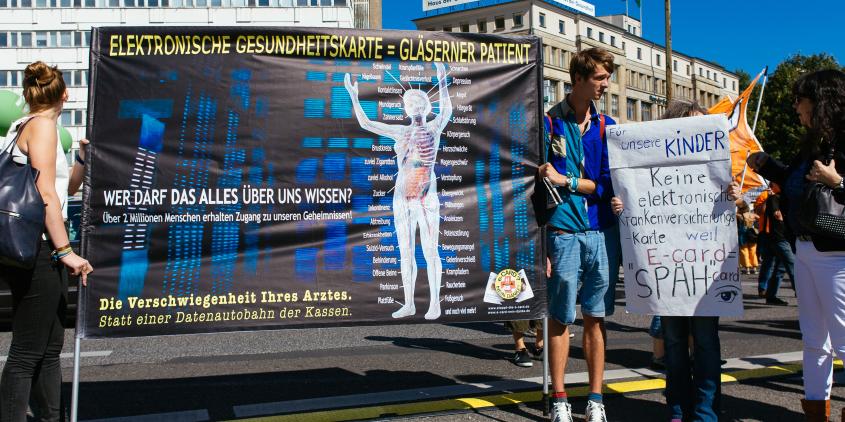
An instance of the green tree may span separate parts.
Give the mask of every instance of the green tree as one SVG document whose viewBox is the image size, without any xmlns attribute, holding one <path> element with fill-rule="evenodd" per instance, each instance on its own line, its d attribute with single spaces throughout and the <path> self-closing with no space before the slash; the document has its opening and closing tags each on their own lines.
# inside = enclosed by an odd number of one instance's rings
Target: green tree
<svg viewBox="0 0 845 422">
<path fill-rule="evenodd" d="M 765 150 L 771 155 L 781 160 L 789 160 L 797 153 L 801 138 L 805 135 L 805 130 L 800 124 L 793 108 L 793 102 L 792 85 L 802 75 L 808 72 L 825 69 L 843 69 L 833 56 L 822 53 L 808 56 L 796 54 L 788 58 L 778 65 L 774 72 L 770 72 L 768 80 L 764 93 L 756 130 L 756 135 Z M 748 118 L 749 124 L 753 124 L 754 114 L 759 91 L 755 87 L 755 92 L 751 97 L 751 103 L 748 109 Z M 739 71 L 741 90 L 748 85 L 751 77 L 747 72 Z M 744 83 L 743 77 L 748 78 Z"/>
</svg>

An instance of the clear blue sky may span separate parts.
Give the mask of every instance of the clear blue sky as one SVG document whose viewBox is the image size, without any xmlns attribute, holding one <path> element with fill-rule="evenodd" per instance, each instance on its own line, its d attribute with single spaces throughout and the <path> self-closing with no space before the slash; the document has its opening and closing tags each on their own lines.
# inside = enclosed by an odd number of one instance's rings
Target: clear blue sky
<svg viewBox="0 0 845 422">
<path fill-rule="evenodd" d="M 841 19 L 845 14 L 845 1 L 839 0 L 766 1 L 760 0 L 674 0 L 672 4 L 672 50 L 719 63 L 730 71 L 741 69 L 754 74 L 767 65 L 773 68 L 787 57 L 795 53 L 810 54 L 825 52 L 835 57 L 841 64 L 845 64 L 845 22 Z M 421 0 L 383 0 L 383 25 L 385 29 L 415 29 L 411 20 L 423 16 Z M 642 0 L 645 38 L 664 45 L 664 0 Z M 625 13 L 625 2 L 621 0 L 587 0 L 596 6 L 596 15 Z M 639 17 L 639 11 L 634 0 L 629 0 L 630 16 Z"/>
</svg>

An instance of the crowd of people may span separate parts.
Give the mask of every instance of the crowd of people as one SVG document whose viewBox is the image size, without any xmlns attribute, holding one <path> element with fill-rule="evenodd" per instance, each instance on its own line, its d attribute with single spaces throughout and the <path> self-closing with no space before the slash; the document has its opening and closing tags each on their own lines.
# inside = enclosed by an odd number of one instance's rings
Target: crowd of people
<svg viewBox="0 0 845 422">
<path fill-rule="evenodd" d="M 804 344 L 805 399 L 801 403 L 808 422 L 829 420 L 833 355 L 845 356 L 845 241 L 824 230 L 809 230 L 799 223 L 807 184 L 819 183 L 832 190 L 834 201 L 845 204 L 845 73 L 834 69 L 803 74 L 793 85 L 794 107 L 807 133 L 798 153 L 787 166 L 761 151 L 748 156 L 747 165 L 774 183 L 752 213 L 751 207 L 740 199 L 740 186 L 734 181 L 728 191 L 732 200 L 737 200 L 741 272 L 759 275 L 759 295 L 775 306 L 787 303 L 776 297 L 783 273 L 787 274 L 797 290 L 800 326 Z M 544 223 L 547 235 L 547 261 L 549 321 L 549 354 L 552 382 L 551 421 L 558 422 L 572 421 L 572 409 L 568 401 L 564 381 L 569 345 L 569 327 L 574 322 L 576 302 L 580 303 L 584 324 L 583 342 L 590 384 L 585 413 L 587 422 L 607 421 L 601 393 L 606 337 L 604 318 L 613 314 L 614 289 L 619 265 L 619 236 L 615 216 L 623 212 L 626 206 L 612 191 L 604 127 L 616 122 L 597 111 L 593 103 L 604 95 L 614 68 L 612 54 L 597 47 L 574 54 L 569 66 L 572 90 L 561 102 L 550 109 L 545 128 L 547 162 L 538 167 L 539 176 L 550 179 L 562 199 Z M 719 421 L 720 409 L 720 350 L 718 317 L 657 315 L 650 331 L 655 344 L 655 362 L 666 369 L 667 420 L 673 421 Z M 676 118 L 708 114 L 706 110 L 693 101 L 673 101 L 662 118 Z M 690 351 L 696 358 L 690 362 Z"/>
<path fill-rule="evenodd" d="M 551 421 L 573 421 L 565 386 L 565 375 L 577 303 L 583 319 L 583 346 L 589 374 L 589 392 L 585 411 L 587 422 L 607 421 L 602 392 L 607 336 L 604 318 L 613 315 L 621 252 L 617 220 L 626 205 L 612 192 L 605 127 L 616 124 L 612 118 L 599 112 L 593 103 L 606 92 L 614 67 L 612 54 L 597 47 L 574 54 L 570 63 L 572 91 L 550 110 L 544 126 L 548 162 L 538 168 L 539 177 L 547 178 L 562 199 L 544 218 L 547 249 L 548 344 L 543 344 L 542 326 L 536 321 L 509 322 L 516 349 L 514 364 L 531 367 L 531 357 L 523 337 L 530 332 L 537 336 L 531 354 L 538 356 L 548 347 L 552 382 Z M 794 84 L 794 107 L 807 134 L 798 154 L 785 165 L 762 151 L 748 156 L 748 165 L 773 183 L 752 207 L 738 201 L 738 228 L 742 272 L 759 276 L 759 294 L 770 304 L 785 304 L 776 295 L 785 272 L 796 289 L 804 352 L 804 411 L 808 421 L 828 421 L 834 356 L 845 356 L 845 242 L 822 231 L 810 231 L 800 223 L 803 197 L 808 182 L 826 185 L 839 203 L 845 202 L 845 74 L 834 69 L 802 75 Z M 24 422 L 30 400 L 38 420 L 55 421 L 60 419 L 61 368 L 58 360 L 64 337 L 63 317 L 67 303 L 67 274 L 79 275 L 83 286 L 94 268 L 68 245 L 66 199 L 80 187 L 86 152 L 83 147 L 69 172 L 55 129 L 68 93 L 60 70 L 37 61 L 26 68 L 22 85 L 30 114 L 12 124 L 6 146 L 17 162 L 28 163 L 41 172 L 36 184 L 46 206 L 45 229 L 37 265 L 31 269 L 2 266 L 0 276 L 11 288 L 13 296 L 12 342 L 0 383 L 0 422 Z M 720 412 L 720 350 L 718 317 L 656 315 L 650 333 L 655 339 L 655 364 L 666 369 L 667 418 L 671 421 L 718 421 Z M 708 114 L 694 101 L 673 101 L 662 118 L 676 118 Z M 739 199 L 739 186 L 731 184 L 730 197 Z"/>
</svg>

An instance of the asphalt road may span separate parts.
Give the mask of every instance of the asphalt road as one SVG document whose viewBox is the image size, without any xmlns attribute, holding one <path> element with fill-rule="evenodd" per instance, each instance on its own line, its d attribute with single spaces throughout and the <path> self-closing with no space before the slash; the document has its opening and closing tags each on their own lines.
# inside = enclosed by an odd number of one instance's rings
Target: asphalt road
<svg viewBox="0 0 845 422">
<path fill-rule="evenodd" d="M 542 364 L 538 360 L 533 368 L 520 368 L 510 363 L 513 347 L 509 332 L 498 322 L 451 325 L 410 325 L 315 329 L 83 341 L 81 367 L 80 420 L 221 420 L 311 410 L 334 406 L 353 407 L 382 399 L 409 397 L 411 401 L 425 400 L 438 394 L 466 394 L 460 388 L 484 386 L 492 392 L 498 384 L 514 390 L 514 380 L 536 379 L 542 375 Z M 746 315 L 741 319 L 722 319 L 721 328 L 723 359 L 801 351 L 795 301 L 789 288 L 780 294 L 792 304 L 786 307 L 768 306 L 753 296 L 757 288 L 749 282 L 744 285 Z M 725 385 L 726 420 L 799 420 L 800 377 L 792 376 Z M 608 320 L 609 339 L 606 370 L 647 367 L 651 358 L 651 341 L 647 334 L 649 317 L 627 314 L 620 310 Z M 607 401 L 610 420 L 660 420 L 665 410 L 660 392 L 610 396 Z M 540 420 L 541 411 L 536 404 L 475 413 L 451 413 L 423 417 L 435 420 Z M 586 372 L 579 334 L 573 341 L 568 373 Z M 73 331 L 66 331 L 65 391 L 69 401 L 72 361 Z M 9 333 L 1 333 L 0 350 L 8 350 Z M 838 385 L 834 393 L 838 399 L 845 395 Z M 575 410 L 583 411 L 583 404 L 575 400 Z M 625 306 L 621 289 L 618 304 Z"/>
</svg>

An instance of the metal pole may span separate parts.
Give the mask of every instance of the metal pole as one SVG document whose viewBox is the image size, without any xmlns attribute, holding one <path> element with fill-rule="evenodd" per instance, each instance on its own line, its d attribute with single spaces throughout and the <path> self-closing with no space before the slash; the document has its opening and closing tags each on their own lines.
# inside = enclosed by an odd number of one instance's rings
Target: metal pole
<svg viewBox="0 0 845 422">
<path fill-rule="evenodd" d="M 543 391 L 543 416 L 548 416 L 550 411 L 549 406 L 549 362 L 548 357 L 549 353 L 548 332 L 548 318 L 547 316 L 543 318 Z"/>
<path fill-rule="evenodd" d="M 671 35 L 671 0 L 665 0 L 665 23 L 666 55 L 666 93 L 667 107 L 672 98 L 673 85 L 672 76 L 672 58 Z"/>
<path fill-rule="evenodd" d="M 79 387 L 79 372 L 81 348 L 81 340 L 79 336 L 75 336 L 73 371 L 72 391 L 71 414 L 70 422 L 77 422 L 78 418 L 78 409 Z"/>
<path fill-rule="evenodd" d="M 752 133 L 755 133 L 756 137 L 756 126 L 758 118 L 764 91 L 767 81 L 768 74 L 767 73 L 768 67 L 766 67 L 764 75 L 764 79 L 762 85 L 760 94 L 758 99 L 758 103 L 756 109 L 755 116 L 752 128 Z"/>
</svg>

